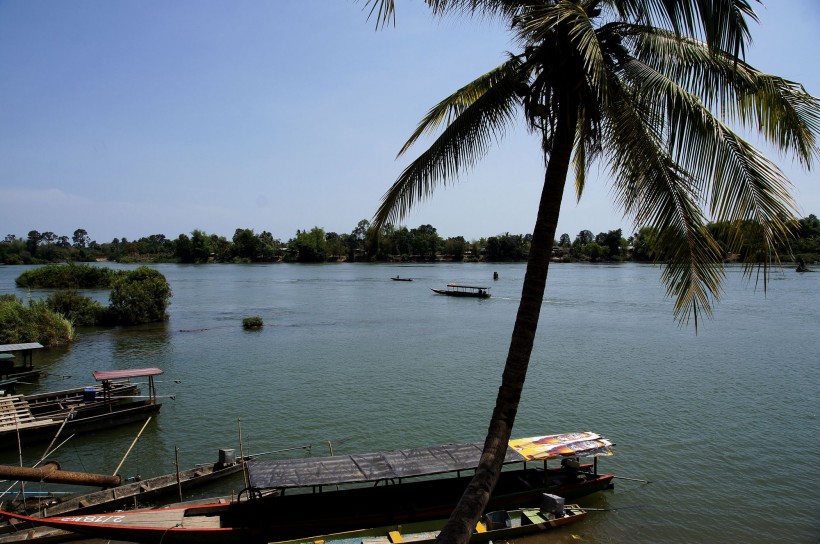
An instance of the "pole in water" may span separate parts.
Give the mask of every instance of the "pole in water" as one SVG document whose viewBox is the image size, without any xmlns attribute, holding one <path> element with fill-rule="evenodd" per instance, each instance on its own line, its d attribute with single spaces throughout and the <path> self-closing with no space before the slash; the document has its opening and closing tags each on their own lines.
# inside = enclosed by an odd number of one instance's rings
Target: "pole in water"
<svg viewBox="0 0 820 544">
<path fill-rule="evenodd" d="M 116 475 L 119 471 L 128 456 L 139 439 L 141 435 L 150 422 L 153 417 L 149 417 L 145 422 L 141 429 L 133 441 L 131 445 L 115 470 L 113 474 Z"/>
<path fill-rule="evenodd" d="M 237 418 L 238 422 L 239 445 L 240 451 L 240 459 L 244 460 L 244 453 L 242 437 L 241 421 L 241 417 Z M 246 488 L 250 487 L 249 475 L 248 473 L 247 464 L 244 464 L 243 475 L 245 483 Z"/>
<path fill-rule="evenodd" d="M 182 502 L 183 497 L 182 493 L 182 489 L 180 476 L 179 453 L 179 448 L 175 445 L 175 456 L 176 474 L 176 478 L 178 490 L 179 501 Z"/>
<path fill-rule="evenodd" d="M 632 478 L 619 476 L 613 475 L 613 478 L 624 479 L 624 480 L 635 481 L 643 483 L 651 483 L 651 481 L 642 479 Z"/>
</svg>

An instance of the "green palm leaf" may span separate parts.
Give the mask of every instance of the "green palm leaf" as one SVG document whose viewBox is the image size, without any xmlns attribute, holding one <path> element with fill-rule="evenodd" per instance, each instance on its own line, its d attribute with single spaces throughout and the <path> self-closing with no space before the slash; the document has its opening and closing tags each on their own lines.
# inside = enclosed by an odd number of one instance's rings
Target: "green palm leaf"
<svg viewBox="0 0 820 544">
<path fill-rule="evenodd" d="M 377 229 L 387 222 L 398 223 L 416 202 L 432 194 L 437 184 L 450 182 L 457 178 L 460 172 L 471 167 L 485 155 L 492 143 L 501 139 L 509 125 L 514 122 L 519 100 L 515 92 L 521 77 L 519 70 L 521 64 L 519 58 L 513 57 L 505 63 L 460 89 L 431 109 L 399 153 L 404 153 L 420 137 L 446 123 L 446 127 L 434 143 L 405 169 L 397 180 L 383 196 L 382 204 L 374 217 L 374 225 Z"/>
</svg>

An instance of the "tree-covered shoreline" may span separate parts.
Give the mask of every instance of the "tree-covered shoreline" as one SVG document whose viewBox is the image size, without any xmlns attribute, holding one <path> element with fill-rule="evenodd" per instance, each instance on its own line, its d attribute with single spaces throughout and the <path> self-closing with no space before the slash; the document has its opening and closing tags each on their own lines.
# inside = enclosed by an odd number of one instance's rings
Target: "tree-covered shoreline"
<svg viewBox="0 0 820 544">
<path fill-rule="evenodd" d="M 90 266 L 85 264 L 70 264 L 66 265 L 50 265 L 26 271 L 15 280 L 19 287 L 54 289 L 57 290 L 42 300 L 29 299 L 28 303 L 12 294 L 0 294 L 0 343 L 7 344 L 38 342 L 47 347 L 71 342 L 75 336 L 75 327 L 96 326 L 125 326 L 166 321 L 172 290 L 166 279 L 159 271 L 143 266 L 129 271 Z M 106 307 L 77 291 L 85 288 L 110 289 L 109 299 L 110 304 Z"/>
<path fill-rule="evenodd" d="M 528 259 L 532 235 L 505 233 L 469 241 L 461 236 L 442 238 L 431 224 L 413 228 L 388 226 L 376 235 L 369 221 L 363 220 L 349 233 L 328 232 L 317 226 L 309 230 L 297 230 L 296 235 L 283 243 L 269 232 L 255 233 L 253 229 L 238 228 L 231 239 L 197 229 L 172 239 L 162 234 L 155 234 L 132 241 L 120 237 L 104 244 L 93 241 L 84 229 L 76 229 L 71 238 L 48 232 L 30 231 L 25 238 L 10 234 L 0 241 L 0 262 L 6 265 L 104 261 L 126 263 L 241 263 L 270 262 L 425 262 L 448 261 L 524 262 Z M 565 232 L 553 244 L 553 260 L 567 262 L 664 261 L 664 256 L 657 251 L 658 235 L 654 228 L 644 227 L 629 237 L 624 237 L 621 229 L 596 234 L 585 229 L 573 236 Z M 794 223 L 789 246 L 778 248 L 781 261 L 790 262 L 801 259 L 806 262 L 820 262 L 820 220 L 812 214 Z M 722 240 L 724 225 L 710 224 L 710 229 L 717 240 Z M 728 253 L 728 240 L 723 246 L 726 261 L 744 256 Z M 754 232 L 749 231 L 745 235 L 752 239 Z"/>
</svg>

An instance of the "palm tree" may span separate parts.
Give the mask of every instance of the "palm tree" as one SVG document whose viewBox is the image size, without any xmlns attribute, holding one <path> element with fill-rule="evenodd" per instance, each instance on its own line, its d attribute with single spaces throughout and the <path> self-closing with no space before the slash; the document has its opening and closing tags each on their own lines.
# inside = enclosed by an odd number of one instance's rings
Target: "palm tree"
<svg viewBox="0 0 820 544">
<path fill-rule="evenodd" d="M 796 83 L 758 71 L 742 60 L 750 38 L 747 19 L 756 20 L 748 0 L 425 0 L 435 14 L 483 15 L 508 21 L 517 49 L 505 62 L 453 93 L 431 109 L 398 154 L 403 155 L 423 134 L 443 128 L 431 146 L 413 161 L 387 191 L 373 221 L 376 232 L 385 222 L 399 223 L 412 206 L 477 162 L 522 112 L 527 128 L 539 135 L 546 170 L 521 297 L 500 387 L 477 471 L 439 538 L 439 542 L 466 542 L 496 483 L 511 434 L 533 346 L 566 179 L 572 166 L 577 198 L 583 193 L 586 170 L 598 160 L 609 165 L 616 203 L 639 226 L 653 227 L 658 233 L 658 250 L 668 295 L 675 297 L 674 313 L 681 324 L 711 313 L 711 304 L 718 299 L 724 271 L 719 244 L 707 228 L 708 220 L 730 225 L 726 234 L 731 250 L 752 242 L 758 251 L 746 251 L 745 273 L 762 273 L 764 286 L 770 266 L 778 261 L 775 248 L 786 240 L 797 214 L 784 173 L 728 126 L 759 132 L 782 151 L 793 153 L 807 169 L 819 153 L 815 138 L 820 129 L 820 102 Z M 394 20 L 394 0 L 366 0 L 379 26 Z"/>
</svg>

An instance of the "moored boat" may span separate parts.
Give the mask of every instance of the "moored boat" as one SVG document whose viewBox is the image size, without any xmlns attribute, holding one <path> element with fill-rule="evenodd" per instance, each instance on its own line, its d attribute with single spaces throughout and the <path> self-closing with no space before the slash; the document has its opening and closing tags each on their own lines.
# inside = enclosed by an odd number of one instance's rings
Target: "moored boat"
<svg viewBox="0 0 820 544">
<path fill-rule="evenodd" d="M 104 395 L 103 402 L 94 401 L 80 404 L 43 414 L 34 413 L 23 395 L 8 395 L 0 397 L 0 449 L 17 447 L 18 443 L 26 444 L 53 439 L 57 431 L 75 433 L 93 432 L 115 426 L 145 420 L 160 410 L 161 403 L 157 402 L 157 396 L 153 377 L 164 372 L 157 368 L 138 369 L 111 371 L 97 371 L 92 374 L 96 380 L 103 383 L 104 390 L 107 382 L 147 376 L 149 389 L 147 397 L 126 399 Z"/>
<path fill-rule="evenodd" d="M 164 510 L 161 515 L 148 510 L 137 513 L 118 512 L 78 517 L 31 518 L 32 523 L 74 530 L 109 538 L 147 542 L 268 542 L 304 538 L 308 536 L 448 518 L 470 480 L 481 454 L 483 444 L 461 444 L 366 454 L 271 461 L 253 461 L 248 464 L 251 487 L 245 496 L 253 499 Z M 490 510 L 508 510 L 538 503 L 544 492 L 571 499 L 612 487 L 613 476 L 597 474 L 597 457 L 612 455 L 613 444 L 599 434 L 584 432 L 511 440 L 504 462 L 505 466 L 486 508 Z M 594 462 L 571 467 L 547 467 L 549 460 L 575 459 L 592 456 Z M 112 523 L 125 529 L 140 531 L 128 535 L 108 533 L 99 529 Z"/>
<path fill-rule="evenodd" d="M 568 525 L 586 518 L 587 512 L 577 505 L 565 505 L 562 498 L 545 494 L 540 508 L 529 508 L 488 512 L 481 517 L 469 541 L 472 543 L 507 540 L 533 534 Z M 412 542 L 416 544 L 433 544 L 446 523 L 447 519 L 391 525 L 372 529 L 365 529 L 286 541 L 281 541 L 276 544 L 316 544 L 317 539 L 326 544 L 395 544 L 401 542 Z"/>
<path fill-rule="evenodd" d="M 43 516 L 86 514 L 121 508 L 135 508 L 139 503 L 143 506 L 162 497 L 179 493 L 240 472 L 245 468 L 245 463 L 254 457 L 248 456 L 237 459 L 232 449 L 219 449 L 219 461 L 212 463 L 200 464 L 191 468 L 155 477 L 124 482 L 95 492 L 66 496 L 38 497 L 36 505 L 31 498 L 26 502 L 29 508 L 35 506 Z M 0 476 L 11 478 L 16 476 L 1 473 L 4 467 L 0 466 Z M 84 484 L 79 478 L 75 478 L 72 484 Z M 40 481 L 50 481 L 48 478 Z M 30 478 L 17 478 L 30 480 Z"/>
<path fill-rule="evenodd" d="M 461 297 L 486 298 L 490 298 L 489 287 L 463 285 L 452 283 L 447 284 L 446 289 L 430 288 L 436 293 L 448 296 Z"/>
<path fill-rule="evenodd" d="M 0 344 L 0 379 L 6 380 L 13 379 L 20 383 L 38 380 L 42 376 L 43 372 L 35 368 L 33 364 L 33 354 L 35 350 L 43 349 L 44 346 L 36 342 L 34 343 Z M 15 352 L 22 354 L 22 361 L 20 365 L 15 365 Z"/>
<path fill-rule="evenodd" d="M 21 397 L 27 404 L 32 414 L 36 416 L 59 413 L 68 410 L 73 407 L 75 410 L 112 401 L 128 400 L 140 395 L 139 384 L 125 380 L 121 381 L 106 381 L 101 384 L 92 385 L 50 392 L 30 394 Z"/>
<path fill-rule="evenodd" d="M 219 517 L 212 515 L 210 507 L 205 505 L 128 511 L 96 516 L 62 516 L 46 518 L 34 518 L 14 514 L 9 517 L 91 537 L 148 543 L 190 543 L 267 542 L 271 544 L 367 544 L 396 544 L 400 542 L 433 543 L 448 519 L 429 520 L 324 534 L 312 532 L 310 524 L 305 527 L 306 537 L 283 540 L 259 539 L 256 534 L 244 532 L 241 528 L 219 527 Z M 562 498 L 544 495 L 541 507 L 489 512 L 482 516 L 470 538 L 470 542 L 487 542 L 492 540 L 509 539 L 545 531 L 579 521 L 586 516 L 586 512 L 576 505 L 564 506 Z M 352 525 L 358 520 L 350 520 Z"/>
</svg>

